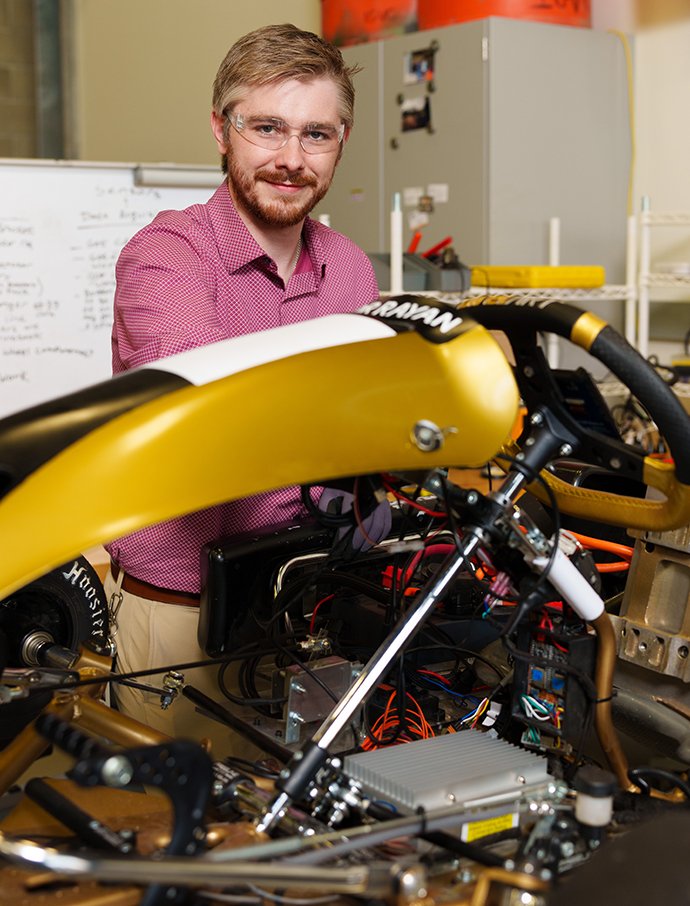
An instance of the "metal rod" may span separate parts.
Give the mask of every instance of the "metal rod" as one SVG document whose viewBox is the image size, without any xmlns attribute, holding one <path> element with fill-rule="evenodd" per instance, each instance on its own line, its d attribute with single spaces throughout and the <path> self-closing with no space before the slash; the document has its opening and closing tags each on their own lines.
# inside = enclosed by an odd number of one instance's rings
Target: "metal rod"
<svg viewBox="0 0 690 906">
<path fill-rule="evenodd" d="M 157 860 L 139 857 L 115 858 L 92 857 L 61 853 L 52 848 L 38 846 L 28 840 L 11 840 L 0 833 L 0 853 L 14 861 L 39 865 L 62 875 L 72 875 L 139 884 L 159 884 L 201 887 L 224 886 L 237 883 L 258 883 L 267 888 L 296 887 L 345 894 L 364 894 L 380 897 L 391 893 L 396 873 L 389 863 L 376 863 L 339 868 L 249 862 L 225 864 L 213 864 L 202 859 L 187 857 L 170 857 Z"/>
<path fill-rule="evenodd" d="M 401 653 L 447 590 L 449 586 L 482 542 L 481 526 L 466 528 L 466 535 L 458 544 L 458 550 L 447 559 L 437 574 L 422 590 L 418 601 L 397 625 L 372 656 L 357 679 L 320 726 L 304 750 L 297 752 L 281 776 L 280 792 L 257 823 L 257 832 L 268 832 L 284 813 L 291 802 L 302 796 L 318 771 L 327 760 L 329 747 L 352 720 L 357 710 L 385 674 L 396 657 Z M 506 508 L 526 481 L 521 469 L 509 472 L 501 486 L 492 498 Z M 534 457 L 538 457 L 544 444 L 535 443 L 531 452 Z"/>
<path fill-rule="evenodd" d="M 363 702 L 380 681 L 396 658 L 401 653 L 445 593 L 448 587 L 476 549 L 479 543 L 478 536 L 471 535 L 462 542 L 460 550 L 450 555 L 437 574 L 427 587 L 427 591 L 420 596 L 420 600 L 397 625 L 391 634 L 384 640 L 363 669 L 356 680 L 314 734 L 313 740 L 321 749 L 327 749 L 348 725 Z"/>
</svg>

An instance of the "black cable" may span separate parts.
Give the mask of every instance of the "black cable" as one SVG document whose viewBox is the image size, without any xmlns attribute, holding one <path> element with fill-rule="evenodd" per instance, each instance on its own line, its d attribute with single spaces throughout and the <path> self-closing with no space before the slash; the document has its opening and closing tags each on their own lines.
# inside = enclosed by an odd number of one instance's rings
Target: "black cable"
<svg viewBox="0 0 690 906">
<path fill-rule="evenodd" d="M 402 541 L 405 535 L 407 526 L 411 525 L 418 530 L 421 539 L 424 539 L 433 526 L 434 521 L 434 517 L 427 515 L 428 523 L 427 527 L 419 530 L 415 523 L 415 517 L 422 512 L 414 504 L 422 493 L 423 485 L 419 483 L 411 495 L 405 495 L 397 487 L 395 493 L 402 516 L 401 525 L 398 534 L 398 540 Z M 387 476 L 385 481 L 392 486 L 394 481 L 393 476 Z M 406 501 L 409 506 L 403 506 Z M 396 496 L 400 493 L 401 499 Z"/>
<path fill-rule="evenodd" d="M 320 569 L 313 574 L 299 577 L 283 587 L 274 599 L 273 605 L 278 608 L 264 624 L 254 615 L 255 622 L 264 632 L 268 632 L 282 616 L 286 614 L 301 595 L 306 591 L 309 586 L 328 585 L 335 583 L 344 584 L 363 592 L 381 603 L 386 603 L 388 599 L 388 593 L 377 584 L 358 576 L 339 570 L 334 570 L 328 566 L 330 561 L 326 560 Z"/>
<path fill-rule="evenodd" d="M 402 736 L 407 734 L 408 727 L 407 714 L 407 687 L 404 666 L 404 653 L 397 658 L 397 684 L 396 709 L 398 721 L 398 725 L 389 744 L 393 744 Z"/>
<path fill-rule="evenodd" d="M 259 696 L 253 697 L 246 696 L 246 697 L 237 696 L 230 691 L 226 683 L 225 675 L 231 664 L 225 664 L 220 667 L 218 678 L 218 684 L 221 692 L 230 702 L 239 706 L 257 707 L 284 704 L 287 700 L 287 696 L 271 698 Z"/>
<path fill-rule="evenodd" d="M 505 676 L 497 666 L 490 660 L 484 656 L 472 650 L 453 644 L 451 639 L 451 644 L 441 647 L 428 645 L 411 648 L 406 650 L 407 655 L 418 652 L 425 651 L 439 651 L 447 650 L 456 654 L 466 659 L 470 658 L 478 660 L 491 669 L 498 677 L 499 681 L 503 680 Z M 456 659 L 455 671 L 458 667 L 458 662 Z"/>
<path fill-rule="evenodd" d="M 544 489 L 548 497 L 552 512 L 551 517 L 553 525 L 553 541 L 547 562 L 545 567 L 530 590 L 529 595 L 533 595 L 538 592 L 543 592 L 543 588 L 548 581 L 548 577 L 554 563 L 558 551 L 561 526 L 560 512 L 554 492 L 540 473 L 536 472 L 533 468 L 506 454 L 501 453 L 495 458 L 504 460 L 509 463 L 511 468 L 517 471 L 530 481 L 537 481 Z M 524 614 L 504 626 L 504 632 L 510 629 L 511 633 Z M 521 603 L 519 599 L 517 606 Z"/>
<path fill-rule="evenodd" d="M 587 705 L 585 718 L 582 722 L 581 728 L 576 745 L 573 748 L 573 753 L 569 766 L 568 762 L 564 762 L 564 776 L 566 780 L 571 782 L 576 772 L 582 763 L 583 753 L 586 738 L 591 730 L 594 719 L 594 702 L 586 697 L 586 705 Z"/>
<path fill-rule="evenodd" d="M 652 779 L 664 781 L 672 787 L 680 790 L 690 805 L 690 784 L 678 775 L 670 771 L 663 769 L 649 766 L 651 767 L 645 767 L 631 768 L 628 772 L 628 778 L 646 794 L 649 795 L 652 788 L 660 789 L 657 787 L 653 787 L 648 781 Z"/>
<path fill-rule="evenodd" d="M 354 523 L 354 513 L 352 509 L 345 513 L 336 514 L 327 512 L 319 508 L 317 504 L 311 499 L 311 485 L 302 485 L 300 489 L 302 503 L 307 510 L 309 514 L 323 525 L 328 527 L 339 528 L 345 526 L 352 526 Z"/>
<path fill-rule="evenodd" d="M 224 757 L 223 763 L 229 767 L 237 768 L 242 773 L 246 772 L 256 776 L 271 780 L 277 780 L 279 776 L 278 772 L 272 771 L 262 766 L 257 762 L 253 762 L 238 756 L 231 755 Z"/>
<path fill-rule="evenodd" d="M 119 674 L 115 673 L 106 674 L 68 681 L 60 685 L 51 685 L 51 689 L 57 690 L 62 689 L 71 689 L 84 686 L 99 685 L 110 683 L 118 683 L 143 677 L 153 676 L 175 671 L 180 672 L 206 666 L 221 665 L 228 662 L 244 659 L 247 655 L 244 648 L 251 649 L 260 644 L 265 649 L 265 639 L 260 643 L 252 643 L 224 656 L 199 660 L 195 661 L 149 668 L 142 670 Z"/>
<path fill-rule="evenodd" d="M 317 581 L 320 570 L 317 570 L 316 574 L 308 574 L 294 579 L 288 584 L 284 585 L 275 597 L 271 607 L 276 608 L 268 620 L 263 623 L 257 616 L 253 608 L 250 611 L 257 626 L 266 633 L 273 629 L 278 620 L 286 613 L 309 586 Z"/>
</svg>

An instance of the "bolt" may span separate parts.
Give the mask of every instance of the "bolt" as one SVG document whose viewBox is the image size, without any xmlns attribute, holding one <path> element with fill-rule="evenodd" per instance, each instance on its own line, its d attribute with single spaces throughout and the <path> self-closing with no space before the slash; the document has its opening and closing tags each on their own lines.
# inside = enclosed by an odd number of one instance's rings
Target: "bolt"
<svg viewBox="0 0 690 906">
<path fill-rule="evenodd" d="M 403 899 L 409 902 L 427 897 L 426 878 L 425 873 L 421 866 L 415 866 L 402 871 L 398 877 L 398 881 L 399 889 Z"/>
<path fill-rule="evenodd" d="M 124 755 L 115 755 L 108 758 L 104 763 L 101 769 L 101 777 L 105 785 L 115 787 L 119 787 L 126 786 L 132 779 L 134 772 L 131 762 Z"/>
<path fill-rule="evenodd" d="M 443 431 L 433 422 L 426 420 L 420 420 L 414 426 L 412 432 L 412 438 L 416 446 L 423 452 L 432 452 L 439 449 L 443 445 L 444 439 Z"/>
<path fill-rule="evenodd" d="M 566 457 L 572 455 L 573 449 L 571 445 L 565 442 L 560 448 L 559 452 L 561 456 Z"/>
</svg>

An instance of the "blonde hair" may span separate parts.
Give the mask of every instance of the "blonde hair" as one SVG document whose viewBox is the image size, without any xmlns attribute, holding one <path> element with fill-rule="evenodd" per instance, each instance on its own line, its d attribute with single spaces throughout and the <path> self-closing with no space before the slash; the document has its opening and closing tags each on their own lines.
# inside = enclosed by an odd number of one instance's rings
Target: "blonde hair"
<svg viewBox="0 0 690 906">
<path fill-rule="evenodd" d="M 213 84 L 213 110 L 220 117 L 225 117 L 235 104 L 245 97 L 248 89 L 293 79 L 304 81 L 323 77 L 332 79 L 337 85 L 339 97 L 339 116 L 348 129 L 354 122 L 354 88 L 352 77 L 361 67 L 346 65 L 339 49 L 315 34 L 301 30 L 290 24 L 266 26 L 251 32 L 238 40 L 230 49 L 220 66 Z"/>
</svg>

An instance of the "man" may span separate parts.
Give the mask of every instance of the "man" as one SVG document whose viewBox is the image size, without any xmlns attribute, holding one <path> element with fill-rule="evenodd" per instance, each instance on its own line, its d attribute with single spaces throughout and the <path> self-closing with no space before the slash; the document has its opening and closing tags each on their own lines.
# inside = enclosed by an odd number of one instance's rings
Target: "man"
<svg viewBox="0 0 690 906">
<path fill-rule="evenodd" d="M 328 190 L 353 123 L 353 69 L 346 66 L 339 50 L 317 36 L 288 25 L 260 28 L 237 41 L 221 64 L 214 83 L 211 127 L 227 178 L 206 204 L 160 214 L 128 243 L 118 260 L 112 345 L 114 373 L 211 342 L 339 312 L 353 311 L 379 294 L 370 261 L 351 241 L 307 216 Z M 205 542 L 300 515 L 299 491 L 292 487 L 225 504 L 136 532 L 107 545 L 113 562 L 105 590 L 121 603 L 117 616 L 118 670 L 125 672 L 204 658 L 196 643 L 200 581 L 200 549 Z M 205 729 L 187 701 L 179 700 L 169 711 L 161 711 L 157 694 L 119 686 L 115 691 L 119 709 L 171 735 L 199 737 Z M 217 699 L 216 667 L 186 671 L 186 680 Z"/>
</svg>

